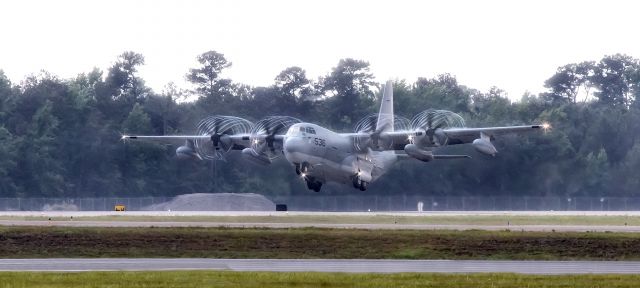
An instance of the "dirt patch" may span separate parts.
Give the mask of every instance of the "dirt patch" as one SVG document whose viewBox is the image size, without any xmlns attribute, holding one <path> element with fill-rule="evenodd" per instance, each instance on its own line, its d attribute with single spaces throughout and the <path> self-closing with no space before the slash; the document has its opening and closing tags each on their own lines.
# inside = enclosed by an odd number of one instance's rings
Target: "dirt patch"
<svg viewBox="0 0 640 288">
<path fill-rule="evenodd" d="M 220 228 L 71 228 L 49 227 L 9 227 L 0 229 L 0 257 L 8 258 L 41 257 L 201 257 L 224 258 L 328 258 L 345 259 L 352 258 L 375 259 L 497 259 L 561 260 L 578 259 L 603 260 L 640 260 L 640 235 L 625 233 L 554 233 L 520 232 L 454 231 L 418 231 L 318 229 L 242 229 Z"/>
</svg>

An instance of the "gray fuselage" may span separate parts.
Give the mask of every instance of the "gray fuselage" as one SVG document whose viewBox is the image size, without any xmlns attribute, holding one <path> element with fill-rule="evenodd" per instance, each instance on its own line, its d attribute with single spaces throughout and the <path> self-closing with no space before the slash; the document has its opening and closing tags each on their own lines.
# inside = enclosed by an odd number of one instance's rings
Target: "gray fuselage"
<svg viewBox="0 0 640 288">
<path fill-rule="evenodd" d="M 349 134 L 340 134 L 315 124 L 309 123 L 299 123 L 291 126 L 285 136 L 283 143 L 283 152 L 287 160 L 294 165 L 303 165 L 309 168 L 303 172 L 302 177 L 310 177 L 319 182 L 326 182 L 349 183 L 356 177 L 365 182 L 372 182 L 385 173 L 397 159 L 395 151 L 373 151 L 369 148 L 365 151 L 357 151 L 352 138 Z"/>
</svg>

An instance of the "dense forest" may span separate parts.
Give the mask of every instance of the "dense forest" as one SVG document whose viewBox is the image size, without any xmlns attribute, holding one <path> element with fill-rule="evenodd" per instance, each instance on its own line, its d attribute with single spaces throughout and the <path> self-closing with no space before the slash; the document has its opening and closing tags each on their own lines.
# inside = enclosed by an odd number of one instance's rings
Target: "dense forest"
<svg viewBox="0 0 640 288">
<path fill-rule="evenodd" d="M 0 69 L 0 197 L 79 197 L 172 195 L 201 192 L 254 192 L 273 196 L 311 193 L 286 161 L 280 159 L 269 167 L 255 166 L 230 153 L 224 161 L 184 161 L 176 158 L 175 149 L 182 144 L 124 143 L 120 140 L 122 133 L 157 134 L 193 133 L 198 120 L 210 115 L 234 115 L 253 121 L 272 115 L 287 115 L 326 126 L 340 132 L 351 132 L 359 119 L 377 111 L 381 85 L 375 82 L 367 61 L 343 59 L 324 77 L 309 79 L 301 67 L 288 67 L 275 77 L 273 85 L 266 87 L 252 87 L 220 76 L 233 64 L 220 53 L 209 51 L 195 57 L 194 68 L 184 72 L 192 86 L 185 90 L 169 82 L 162 91 L 152 91 L 138 74 L 138 68 L 145 63 L 143 55 L 133 52 L 122 53 L 106 71 L 95 69 L 71 79 L 62 79 L 45 71 L 29 76 L 19 83 L 12 83 Z M 559 68 L 545 83 L 548 91 L 537 95 L 526 93 L 517 101 L 512 101 L 497 86 L 484 92 L 460 84 L 453 75 L 445 74 L 432 78 L 419 78 L 414 82 L 395 80 L 395 113 L 409 118 L 428 108 L 451 110 L 463 116 L 470 127 L 527 124 L 549 122 L 554 128 L 545 133 L 506 136 L 496 139 L 495 144 L 500 153 L 494 158 L 477 153 L 468 145 L 445 147 L 445 151 L 472 155 L 473 159 L 426 162 L 414 160 L 403 161 L 363 193 L 348 186 L 328 185 L 321 193 L 384 194 L 399 193 L 433 195 L 640 196 L 640 60 L 619 53 L 595 61 L 568 64 Z"/>
</svg>

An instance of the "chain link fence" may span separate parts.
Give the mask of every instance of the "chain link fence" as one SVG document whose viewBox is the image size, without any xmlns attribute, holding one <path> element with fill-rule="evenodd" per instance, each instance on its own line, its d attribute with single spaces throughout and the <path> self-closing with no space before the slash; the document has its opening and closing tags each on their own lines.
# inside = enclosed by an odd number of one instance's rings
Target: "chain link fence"
<svg viewBox="0 0 640 288">
<path fill-rule="evenodd" d="M 319 195 L 309 196 L 267 197 L 277 204 L 287 204 L 289 211 L 625 211 L 640 210 L 640 198 L 610 197 L 576 197 L 572 198 L 550 197 L 439 197 L 402 194 L 395 196 L 352 195 L 337 196 Z M 151 205 L 159 204 L 172 200 L 172 197 L 136 197 L 134 198 L 0 198 L 0 211 L 50 211 L 55 210 L 78 211 L 109 211 L 114 209 L 115 205 L 125 205 L 127 210 L 132 211 L 150 210 Z"/>
</svg>

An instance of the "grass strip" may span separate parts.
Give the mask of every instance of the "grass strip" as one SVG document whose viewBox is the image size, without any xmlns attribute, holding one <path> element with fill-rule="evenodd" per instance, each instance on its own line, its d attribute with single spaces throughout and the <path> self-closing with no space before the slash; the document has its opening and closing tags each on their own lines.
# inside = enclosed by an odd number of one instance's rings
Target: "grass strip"
<svg viewBox="0 0 640 288">
<path fill-rule="evenodd" d="M 185 228 L 37 227 L 0 227 L 0 258 L 97 257 L 150 257 L 243 258 L 270 258 L 283 259 L 292 258 L 311 259 L 315 258 L 338 259 L 487 259 L 502 260 L 640 260 L 640 233 L 569 233 L 502 231 L 453 231 L 326 229 L 311 228 L 297 229 Z"/>
<path fill-rule="evenodd" d="M 166 271 L 162 272 L 93 272 L 71 273 L 0 272 L 0 287 L 42 287 L 51 288 L 84 287 L 125 287 L 129 288 L 142 287 L 244 287 L 248 288 L 291 287 L 433 287 L 445 288 L 490 287 L 496 288 L 503 287 L 588 287 L 597 288 L 638 287 L 640 276 L 636 275 L 570 275 L 548 276 L 509 274 L 432 274 L 410 273 L 386 274 L 306 273 L 244 272 L 215 271 Z"/>
</svg>

